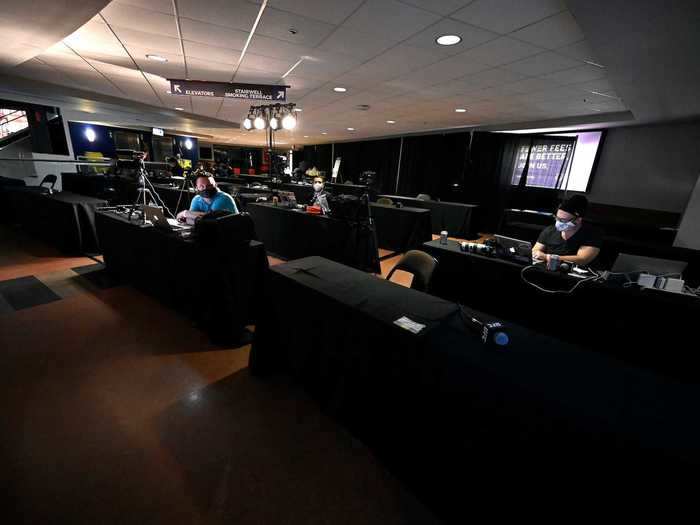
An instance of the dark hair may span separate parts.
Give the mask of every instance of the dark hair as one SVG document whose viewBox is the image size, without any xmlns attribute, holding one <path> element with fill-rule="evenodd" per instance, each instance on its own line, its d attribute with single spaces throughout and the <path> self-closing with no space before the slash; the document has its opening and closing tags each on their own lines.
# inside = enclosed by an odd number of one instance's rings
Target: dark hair
<svg viewBox="0 0 700 525">
<path fill-rule="evenodd" d="M 565 200 L 560 204 L 558 209 L 577 216 L 580 217 L 584 215 L 588 207 L 588 199 L 583 195 L 577 194 L 572 196 Z"/>
</svg>

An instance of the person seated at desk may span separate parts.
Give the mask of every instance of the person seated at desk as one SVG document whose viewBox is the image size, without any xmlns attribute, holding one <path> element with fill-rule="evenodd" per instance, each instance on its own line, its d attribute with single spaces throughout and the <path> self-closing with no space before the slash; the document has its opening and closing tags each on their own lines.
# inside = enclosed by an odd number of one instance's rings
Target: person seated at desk
<svg viewBox="0 0 700 525">
<path fill-rule="evenodd" d="M 309 206 L 320 206 L 322 201 L 325 200 L 327 205 L 327 199 L 330 193 L 324 190 L 325 186 L 323 177 L 318 176 L 313 179 L 313 186 L 314 194 L 309 202 Z"/>
<path fill-rule="evenodd" d="M 219 190 L 213 176 L 207 173 L 202 173 L 196 177 L 195 183 L 198 194 L 192 200 L 189 210 L 184 210 L 177 214 L 177 219 L 181 222 L 191 222 L 200 217 L 214 211 L 228 211 L 232 213 L 238 213 L 235 202 L 231 196 Z"/>
<path fill-rule="evenodd" d="M 533 259 L 549 264 L 552 255 L 558 255 L 561 262 L 567 262 L 582 266 L 589 266 L 599 254 L 602 241 L 602 233 L 582 219 L 588 206 L 588 200 L 582 195 L 574 195 L 560 204 L 555 215 L 555 224 L 548 226 L 541 232 L 535 245 L 532 250 Z"/>
<path fill-rule="evenodd" d="M 183 169 L 180 165 L 175 157 L 170 157 L 168 160 L 168 170 L 171 176 L 182 177 L 184 173 Z"/>
</svg>

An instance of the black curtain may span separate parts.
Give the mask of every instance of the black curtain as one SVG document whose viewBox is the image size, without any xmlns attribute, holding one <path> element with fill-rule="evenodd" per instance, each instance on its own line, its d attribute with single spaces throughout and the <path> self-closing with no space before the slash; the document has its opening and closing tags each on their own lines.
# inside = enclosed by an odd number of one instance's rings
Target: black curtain
<svg viewBox="0 0 700 525">
<path fill-rule="evenodd" d="M 420 193 L 429 194 L 433 199 L 450 200 L 463 200 L 464 196 L 463 189 L 464 174 L 470 138 L 470 133 L 458 133 L 405 137 L 404 140 L 398 189 L 398 195 L 415 197 Z"/>
<path fill-rule="evenodd" d="M 332 167 L 331 155 L 332 155 L 332 144 L 323 144 L 321 145 L 304 146 L 301 155 L 294 154 L 294 163 L 296 168 L 301 161 L 306 161 L 309 169 L 315 167 L 320 171 L 325 171 L 329 178 Z"/>
<path fill-rule="evenodd" d="M 334 158 L 342 157 L 340 173 L 344 182 L 358 183 L 361 174 L 366 171 L 372 171 L 376 173 L 375 183 L 372 187 L 379 193 L 393 193 L 395 185 L 399 159 L 400 139 L 385 139 L 356 142 L 336 143 L 334 147 Z"/>
</svg>

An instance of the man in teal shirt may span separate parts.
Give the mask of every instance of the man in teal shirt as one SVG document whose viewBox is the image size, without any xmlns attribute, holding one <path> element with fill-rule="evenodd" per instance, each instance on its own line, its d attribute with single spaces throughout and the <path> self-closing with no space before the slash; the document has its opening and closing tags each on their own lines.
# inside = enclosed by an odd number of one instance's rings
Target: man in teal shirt
<svg viewBox="0 0 700 525">
<path fill-rule="evenodd" d="M 199 217 L 211 212 L 218 211 L 228 211 L 232 213 L 238 213 L 236 205 L 231 196 L 219 190 L 212 174 L 202 173 L 197 178 L 195 183 L 198 195 L 193 198 L 189 210 L 185 210 L 178 213 L 177 218 L 180 222 L 192 222 Z"/>
</svg>

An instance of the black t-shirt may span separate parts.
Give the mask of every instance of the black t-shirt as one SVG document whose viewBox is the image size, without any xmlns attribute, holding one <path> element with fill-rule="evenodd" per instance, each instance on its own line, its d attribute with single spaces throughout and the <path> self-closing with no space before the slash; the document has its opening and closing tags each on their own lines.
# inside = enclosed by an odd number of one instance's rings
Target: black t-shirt
<svg viewBox="0 0 700 525">
<path fill-rule="evenodd" d="M 542 244 L 546 247 L 545 252 L 549 254 L 554 254 L 562 256 L 572 255 L 576 255 L 581 246 L 588 246 L 600 248 L 602 243 L 602 235 L 600 231 L 594 227 L 584 222 L 579 230 L 568 240 L 564 240 L 561 235 L 561 232 L 557 231 L 554 225 L 550 225 L 543 230 L 538 237 L 537 242 Z"/>
</svg>

